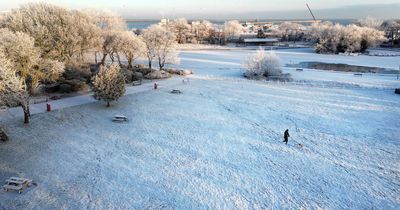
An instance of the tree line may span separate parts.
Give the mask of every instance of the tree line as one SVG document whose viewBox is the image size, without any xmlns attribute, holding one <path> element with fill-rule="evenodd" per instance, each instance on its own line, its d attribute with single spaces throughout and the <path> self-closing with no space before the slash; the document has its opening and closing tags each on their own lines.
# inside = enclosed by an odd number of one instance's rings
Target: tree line
<svg viewBox="0 0 400 210">
<path fill-rule="evenodd" d="M 152 71 L 153 63 L 157 63 L 158 70 L 164 69 L 166 64 L 179 62 L 175 45 L 186 43 L 211 43 L 213 39 L 222 40 L 226 42 L 233 41 L 246 31 L 242 23 L 236 20 L 226 21 L 220 29 L 207 20 L 189 22 L 183 18 L 178 19 L 162 24 L 153 25 L 137 34 L 127 29 L 126 24 L 122 17 L 106 10 L 73 10 L 44 3 L 29 3 L 0 16 L 0 106 L 21 106 L 24 113 L 25 124 L 29 122 L 30 113 L 29 100 L 35 89 L 42 83 L 50 83 L 56 81 L 64 72 L 67 66 L 76 66 L 87 61 L 87 56 L 94 58 L 94 63 L 104 66 L 99 69 L 113 69 L 100 71 L 104 74 L 108 72 L 120 72 L 119 68 L 126 60 L 128 69 L 132 69 L 138 58 L 145 58 L 148 62 L 148 68 Z M 344 26 L 327 22 L 316 23 L 306 29 L 300 24 L 285 22 L 275 27 L 268 28 L 269 32 L 289 41 L 291 38 L 295 40 L 301 35 L 315 43 L 316 53 L 362 52 L 369 48 L 377 45 L 385 40 L 385 33 L 389 33 L 392 41 L 399 38 L 398 22 L 380 22 L 372 18 L 361 20 L 356 24 Z M 112 78 L 119 82 L 121 77 L 113 75 L 103 76 L 93 79 L 108 78 Z M 111 99 L 97 93 L 98 99 L 106 98 L 107 104 Z M 262 30 L 257 36 L 262 37 L 266 36 Z M 107 66 L 108 61 L 119 65 Z M 123 92 L 123 87 L 116 89 Z M 102 83 L 94 81 L 93 85 Z M 100 90 L 105 88 L 96 88 Z"/>
</svg>

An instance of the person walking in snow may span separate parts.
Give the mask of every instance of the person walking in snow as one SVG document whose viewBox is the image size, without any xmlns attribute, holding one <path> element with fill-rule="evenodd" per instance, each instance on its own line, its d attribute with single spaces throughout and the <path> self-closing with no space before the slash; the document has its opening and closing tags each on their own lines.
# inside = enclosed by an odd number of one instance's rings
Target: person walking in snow
<svg viewBox="0 0 400 210">
<path fill-rule="evenodd" d="M 289 132 L 289 131 L 287 128 L 286 131 L 284 133 L 284 141 L 282 142 L 286 142 L 284 143 L 288 144 L 288 138 L 290 137 Z"/>
</svg>

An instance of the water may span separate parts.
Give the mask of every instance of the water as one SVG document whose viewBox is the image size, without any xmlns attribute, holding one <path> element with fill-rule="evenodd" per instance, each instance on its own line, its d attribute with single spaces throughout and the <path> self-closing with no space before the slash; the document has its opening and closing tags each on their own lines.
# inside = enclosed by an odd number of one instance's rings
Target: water
<svg viewBox="0 0 400 210">
<path fill-rule="evenodd" d="M 158 20 L 148 20 L 144 21 L 138 20 L 136 21 L 127 21 L 127 25 L 128 29 L 132 30 L 133 29 L 143 29 L 147 28 L 152 25 L 161 22 Z M 331 19 L 329 20 L 322 20 L 325 21 L 330 21 L 334 23 L 338 23 L 343 25 L 347 25 L 352 23 L 356 20 L 350 19 Z M 260 22 L 266 22 L 281 21 L 285 21 L 283 20 L 279 20 L 273 19 L 275 20 L 268 19 L 270 20 L 267 19 L 263 20 L 257 20 Z M 222 21 L 210 21 L 211 23 L 219 25 L 223 25 L 224 23 L 224 21 L 220 20 Z M 246 21 L 242 21 L 240 22 L 244 22 Z"/>
<path fill-rule="evenodd" d="M 153 20 L 149 21 L 127 21 L 127 25 L 128 29 L 132 30 L 133 29 L 143 29 L 147 28 L 151 25 L 156 24 L 160 22 L 159 20 Z"/>
<path fill-rule="evenodd" d="M 312 62 L 311 62 L 301 62 L 298 64 L 287 64 L 288 67 L 300 68 L 313 69 L 324 70 L 335 71 L 352 72 L 373 73 L 375 73 L 397 74 L 398 70 L 389 69 L 374 67 L 361 66 L 345 64 L 335 63 Z"/>
</svg>

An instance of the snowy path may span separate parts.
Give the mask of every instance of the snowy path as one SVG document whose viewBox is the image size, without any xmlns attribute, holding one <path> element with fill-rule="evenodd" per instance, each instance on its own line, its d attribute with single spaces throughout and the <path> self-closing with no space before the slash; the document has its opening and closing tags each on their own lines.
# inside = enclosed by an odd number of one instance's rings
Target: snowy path
<svg viewBox="0 0 400 210">
<path fill-rule="evenodd" d="M 17 175 L 33 179 L 39 185 L 19 195 L 0 191 L 0 209 L 271 209 L 400 209 L 400 143 L 398 135 L 400 124 L 400 97 L 394 94 L 391 88 L 400 84 L 392 78 L 375 76 L 354 78 L 347 74 L 316 71 L 306 71 L 293 76 L 297 82 L 287 84 L 281 83 L 250 81 L 240 78 L 239 57 L 246 54 L 230 51 L 226 56 L 214 57 L 215 52 L 210 52 L 208 56 L 212 61 L 207 63 L 207 52 L 203 51 L 190 54 L 183 54 L 183 65 L 196 71 L 189 84 L 182 84 L 180 79 L 166 80 L 162 88 L 157 91 L 151 91 L 151 86 L 143 86 L 144 91 L 134 90 L 107 109 L 103 103 L 91 103 L 65 108 L 63 118 L 56 112 L 33 115 L 31 125 L 23 125 L 20 119 L 10 119 L 5 127 L 12 140 L 0 145 L 0 180 Z M 124 114 L 131 120 L 126 123 L 112 123 L 110 119 L 114 114 Z M 289 145 L 282 144 L 283 132 L 287 127 L 290 131 Z M 171 87 L 181 89 L 184 94 L 177 95 L 169 93 Z"/>
<path fill-rule="evenodd" d="M 51 104 L 52 111 L 62 110 L 66 108 L 85 104 L 97 102 L 93 97 L 92 93 L 88 94 L 65 98 L 57 100 L 52 100 L 52 101 L 33 104 L 32 102 L 30 105 L 30 110 L 32 115 L 46 112 L 46 105 L 47 103 Z M 154 82 L 146 82 L 139 86 L 127 86 L 125 95 L 129 95 L 152 90 L 154 83 L 156 81 L 160 88 L 169 88 L 177 84 L 181 83 L 181 80 L 177 78 L 173 78 L 168 80 L 154 80 Z M 0 121 L 6 121 L 7 119 L 18 118 L 23 118 L 23 113 L 21 107 L 16 107 L 14 108 L 9 108 L 6 112 L 0 113 Z"/>
</svg>

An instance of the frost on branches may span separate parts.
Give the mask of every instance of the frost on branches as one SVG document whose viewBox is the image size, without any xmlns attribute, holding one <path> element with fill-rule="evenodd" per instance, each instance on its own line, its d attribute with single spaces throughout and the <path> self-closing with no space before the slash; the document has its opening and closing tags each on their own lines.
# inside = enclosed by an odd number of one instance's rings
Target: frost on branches
<svg viewBox="0 0 400 210">
<path fill-rule="evenodd" d="M 313 24 L 313 29 L 312 36 L 316 44 L 315 49 L 317 53 L 346 53 L 365 52 L 368 48 L 377 46 L 381 43 L 386 40 L 384 32 L 368 27 L 363 27 L 352 25 L 345 26 L 338 24 L 333 25 L 332 23 L 328 22 L 320 23 Z"/>
<path fill-rule="evenodd" d="M 34 89 L 38 86 L 41 81 L 55 81 L 61 75 L 64 70 L 64 64 L 55 60 L 46 59 L 39 57 L 40 53 L 40 49 L 34 46 L 34 39 L 27 34 L 20 32 L 13 32 L 8 29 L 0 29 L 0 49 L 3 53 L 4 58 L 8 60 L 11 68 L 16 71 L 19 76 L 25 81 L 29 92 L 32 93 Z"/>
<path fill-rule="evenodd" d="M 7 106 L 20 106 L 23 108 L 25 119 L 25 123 L 29 123 L 30 112 L 29 109 L 29 97 L 41 82 L 51 82 L 59 78 L 64 70 L 64 64 L 58 61 L 40 57 L 40 49 L 35 46 L 35 42 L 33 38 L 27 34 L 22 32 L 13 32 L 8 29 L 0 29 L 0 49 L 1 57 L 2 77 L 0 82 L 2 83 L 2 99 L 7 101 Z"/>
<path fill-rule="evenodd" d="M 191 26 L 185 18 L 178 18 L 180 19 L 176 19 L 171 22 L 168 27 L 170 28 L 172 32 L 176 35 L 176 40 L 179 44 L 183 44 L 192 36 L 191 31 Z"/>
<path fill-rule="evenodd" d="M 17 75 L 16 71 L 12 70 L 12 64 L 6 60 L 4 55 L 0 50 L 0 107 L 8 107 L 21 106 L 23 110 L 24 114 L 24 123 L 29 123 L 30 112 L 29 111 L 29 96 L 27 88 L 23 79 Z"/>
<path fill-rule="evenodd" d="M 176 51 L 176 38 L 174 33 L 161 26 L 157 25 L 153 25 L 147 29 L 145 29 L 141 35 L 142 39 L 145 43 L 146 47 L 146 56 L 148 60 L 150 69 L 152 68 L 152 64 L 153 58 L 157 59 L 159 65 L 159 69 L 162 70 L 167 63 L 178 63 L 179 61 Z"/>
<path fill-rule="evenodd" d="M 250 79 L 260 79 L 266 77 L 276 76 L 280 76 L 282 74 L 281 65 L 281 61 L 279 57 L 275 53 L 271 51 L 272 52 L 265 53 L 264 49 L 260 48 L 260 49 L 256 51 L 257 52 L 251 55 L 246 58 L 243 65 L 246 70 L 245 73 L 245 77 L 249 78 Z"/>
<path fill-rule="evenodd" d="M 239 37 L 239 36 L 243 31 L 243 26 L 239 23 L 240 22 L 236 20 L 233 20 L 225 22 L 223 27 L 223 31 L 225 35 L 226 40 L 229 41 L 235 38 Z"/>
<path fill-rule="evenodd" d="M 138 36 L 133 33 L 129 31 L 123 31 L 125 32 L 121 32 L 117 33 L 115 38 L 113 41 L 114 50 L 117 56 L 118 60 L 121 66 L 120 58 L 119 54 L 123 54 L 127 60 L 128 64 L 128 69 L 132 69 L 133 67 L 133 62 L 137 59 L 143 56 L 145 52 L 145 43 Z"/>
<path fill-rule="evenodd" d="M 5 18 L 1 20 L 0 27 L 8 28 L 12 31 L 17 31 L 25 33 L 34 38 L 35 46 L 39 48 L 41 57 L 43 57 L 62 62 L 67 63 L 73 62 L 85 52 L 87 52 L 98 45 L 98 28 L 93 22 L 92 18 L 81 12 L 74 10 L 70 10 L 60 7 L 44 3 L 32 3 L 21 6 L 19 9 L 14 10 L 5 16 Z"/>
<path fill-rule="evenodd" d="M 105 101 L 108 107 L 110 106 L 110 102 L 117 100 L 124 95 L 125 91 L 125 79 L 123 75 L 120 70 L 119 64 L 112 64 L 106 66 L 102 65 L 98 74 L 94 77 L 93 86 L 94 98 L 100 101 Z"/>
</svg>

